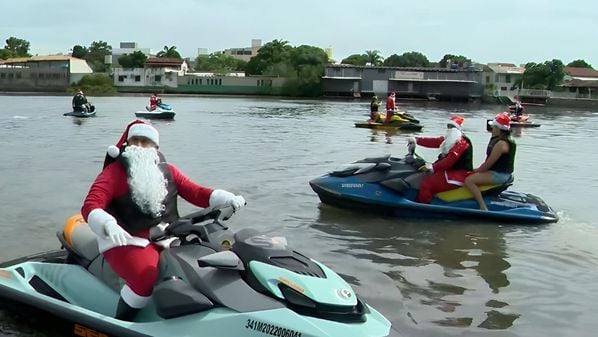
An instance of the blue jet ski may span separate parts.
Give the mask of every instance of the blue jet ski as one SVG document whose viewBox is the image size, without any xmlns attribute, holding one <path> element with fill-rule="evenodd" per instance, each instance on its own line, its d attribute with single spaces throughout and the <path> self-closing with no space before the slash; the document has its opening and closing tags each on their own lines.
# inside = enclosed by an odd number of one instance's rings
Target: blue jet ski
<svg viewBox="0 0 598 337">
<path fill-rule="evenodd" d="M 149 305 L 140 311 L 132 322 L 114 319 L 122 281 L 110 268 L 99 253 L 95 236 L 79 214 L 72 216 L 57 235 L 64 249 L 39 254 L 0 264 L 0 306 L 9 309 L 22 308 L 36 310 L 36 315 L 27 314 L 38 322 L 41 316 L 48 316 L 53 330 L 63 327 L 66 335 L 89 336 L 201 336 L 219 337 L 248 336 L 315 337 L 338 336 L 370 337 L 399 336 L 385 317 L 364 302 L 340 276 L 322 264 L 288 248 L 285 238 L 267 236 L 246 228 L 234 234 L 222 224 L 233 212 L 206 209 L 189 215 L 163 229 L 157 226 L 151 229 L 151 238 L 155 241 L 171 239 L 170 248 L 162 250 L 160 258 L 160 276 Z"/>
<path fill-rule="evenodd" d="M 418 188 L 425 174 L 417 170 L 426 162 L 415 153 L 415 145 L 413 145 L 406 156 L 402 158 L 387 156 L 363 159 L 352 163 L 330 173 L 310 181 L 311 188 L 316 192 L 323 203 L 339 207 L 378 212 L 399 217 L 409 218 L 480 219 L 503 222 L 535 224 L 536 223 L 551 223 L 559 221 L 556 212 L 540 198 L 531 194 L 507 191 L 512 181 L 499 185 L 479 186 L 489 211 L 482 211 L 469 191 L 464 187 L 436 194 L 429 204 L 415 202 Z"/>
</svg>

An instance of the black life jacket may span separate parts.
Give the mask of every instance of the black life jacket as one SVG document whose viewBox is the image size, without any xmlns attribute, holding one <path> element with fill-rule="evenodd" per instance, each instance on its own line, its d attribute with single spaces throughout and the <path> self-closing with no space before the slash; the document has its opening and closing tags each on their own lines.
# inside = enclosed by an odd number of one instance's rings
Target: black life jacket
<svg viewBox="0 0 598 337">
<path fill-rule="evenodd" d="M 75 106 L 81 106 L 87 103 L 87 99 L 81 94 L 76 94 L 73 99 L 73 102 Z"/>
<path fill-rule="evenodd" d="M 146 229 L 150 228 L 162 222 L 169 223 L 178 219 L 179 217 L 177 205 L 177 200 L 178 192 L 167 164 L 162 155 L 160 153 L 160 161 L 158 165 L 167 182 L 167 189 L 168 193 L 163 202 L 165 209 L 158 217 L 150 214 L 144 213 L 137 204 L 133 201 L 131 189 L 125 194 L 113 199 L 106 210 L 115 217 L 119 225 L 130 233 L 134 233 Z M 126 160 L 120 155 L 116 160 L 126 168 L 128 173 Z"/>
<path fill-rule="evenodd" d="M 516 144 L 512 138 L 508 136 L 503 134 L 503 135 L 492 137 L 489 142 L 486 153 L 487 157 L 491 154 L 493 148 L 499 141 L 503 140 L 509 143 L 509 149 L 508 153 L 503 153 L 489 170 L 498 172 L 503 173 L 512 173 L 514 170 L 514 165 L 516 149 Z"/>
</svg>

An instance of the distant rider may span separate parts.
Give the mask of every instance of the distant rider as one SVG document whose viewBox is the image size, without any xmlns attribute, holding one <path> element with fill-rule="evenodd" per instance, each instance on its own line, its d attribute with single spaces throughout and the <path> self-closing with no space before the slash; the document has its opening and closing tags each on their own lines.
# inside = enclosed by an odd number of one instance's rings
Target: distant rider
<svg viewBox="0 0 598 337">
<path fill-rule="evenodd" d="M 386 103 L 386 117 L 384 123 L 384 124 L 388 124 L 392 121 L 391 120 L 396 108 L 395 99 L 395 92 L 390 92 L 388 95 Z"/>
<path fill-rule="evenodd" d="M 447 130 L 445 136 L 427 137 L 421 137 L 409 138 L 409 143 L 414 142 L 422 146 L 432 148 L 440 148 L 441 152 L 437 160 L 432 164 L 427 164 L 419 168 L 422 171 L 432 173 L 424 178 L 420 185 L 416 199 L 417 202 L 428 203 L 432 200 L 434 194 L 463 186 L 465 178 L 470 174 L 473 168 L 473 147 L 469 138 L 464 135 L 462 131 L 462 125 L 464 118 L 460 116 L 452 116 L 447 123 Z"/>
<path fill-rule="evenodd" d="M 523 114 L 524 107 L 523 106 L 519 100 L 517 100 L 514 107 L 515 120 L 518 121 L 520 121 Z"/>
<path fill-rule="evenodd" d="M 370 105 L 370 109 L 371 113 L 370 114 L 370 118 L 372 122 L 376 122 L 379 116 L 379 109 L 380 101 L 379 101 L 377 96 L 375 95 L 374 95 L 371 100 Z"/>
<path fill-rule="evenodd" d="M 80 112 L 90 112 L 94 110 L 92 105 L 90 104 L 85 96 L 82 91 L 83 90 L 78 90 L 76 94 L 74 96 L 72 100 L 72 105 L 73 111 Z"/>
<path fill-rule="evenodd" d="M 154 111 L 158 105 L 159 104 L 161 104 L 161 99 L 158 94 L 159 93 L 153 93 L 150 99 L 149 111 Z"/>
<path fill-rule="evenodd" d="M 487 210 L 487 207 L 483 199 L 478 185 L 491 184 L 503 184 L 512 179 L 512 174 L 514 170 L 514 165 L 516 149 L 516 144 L 510 136 L 510 125 L 511 121 L 509 112 L 504 112 L 495 116 L 495 119 L 489 123 L 492 127 L 492 134 L 486 152 L 487 157 L 483 163 L 469 176 L 465 180 L 465 185 L 471 192 L 478 203 L 480 210 Z"/>
</svg>

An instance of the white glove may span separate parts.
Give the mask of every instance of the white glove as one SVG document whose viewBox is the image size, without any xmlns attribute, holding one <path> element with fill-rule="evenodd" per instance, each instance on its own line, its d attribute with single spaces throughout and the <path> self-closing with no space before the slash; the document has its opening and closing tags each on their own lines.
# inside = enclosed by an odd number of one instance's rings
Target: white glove
<svg viewBox="0 0 598 337">
<path fill-rule="evenodd" d="M 132 236 L 120 226 L 116 223 L 117 222 L 113 220 L 105 223 L 104 226 L 104 232 L 109 239 L 115 244 L 119 246 L 123 246 L 127 244 L 127 239 L 132 239 Z"/>
<path fill-rule="evenodd" d="M 242 196 L 238 195 L 234 195 L 234 194 L 224 190 L 216 189 L 211 193 L 209 201 L 209 206 L 215 209 L 223 208 L 229 206 L 233 207 L 233 210 L 236 211 L 246 204 L 245 200 Z"/>
<path fill-rule="evenodd" d="M 425 163 L 427 164 L 421 166 L 418 170 L 424 172 L 432 173 L 434 172 L 432 164 L 428 163 Z"/>
</svg>

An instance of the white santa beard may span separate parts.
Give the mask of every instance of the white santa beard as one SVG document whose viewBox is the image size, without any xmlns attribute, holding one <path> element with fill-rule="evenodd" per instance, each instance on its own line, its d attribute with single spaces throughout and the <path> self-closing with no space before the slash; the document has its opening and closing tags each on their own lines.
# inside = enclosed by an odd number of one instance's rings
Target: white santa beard
<svg viewBox="0 0 598 337">
<path fill-rule="evenodd" d="M 137 204 L 144 213 L 154 216 L 158 216 L 165 208 L 163 202 L 167 194 L 167 181 L 157 165 L 159 159 L 156 148 L 145 148 L 137 146 L 127 146 L 122 155 L 128 163 L 128 175 L 129 173 L 128 183 L 131 193 L 133 201 Z"/>
<path fill-rule="evenodd" d="M 440 148 L 442 154 L 444 155 L 448 154 L 448 153 L 452 147 L 456 144 L 456 142 L 460 140 L 462 136 L 462 132 L 456 128 L 448 128 L 445 137 L 444 141 L 441 143 Z"/>
</svg>

